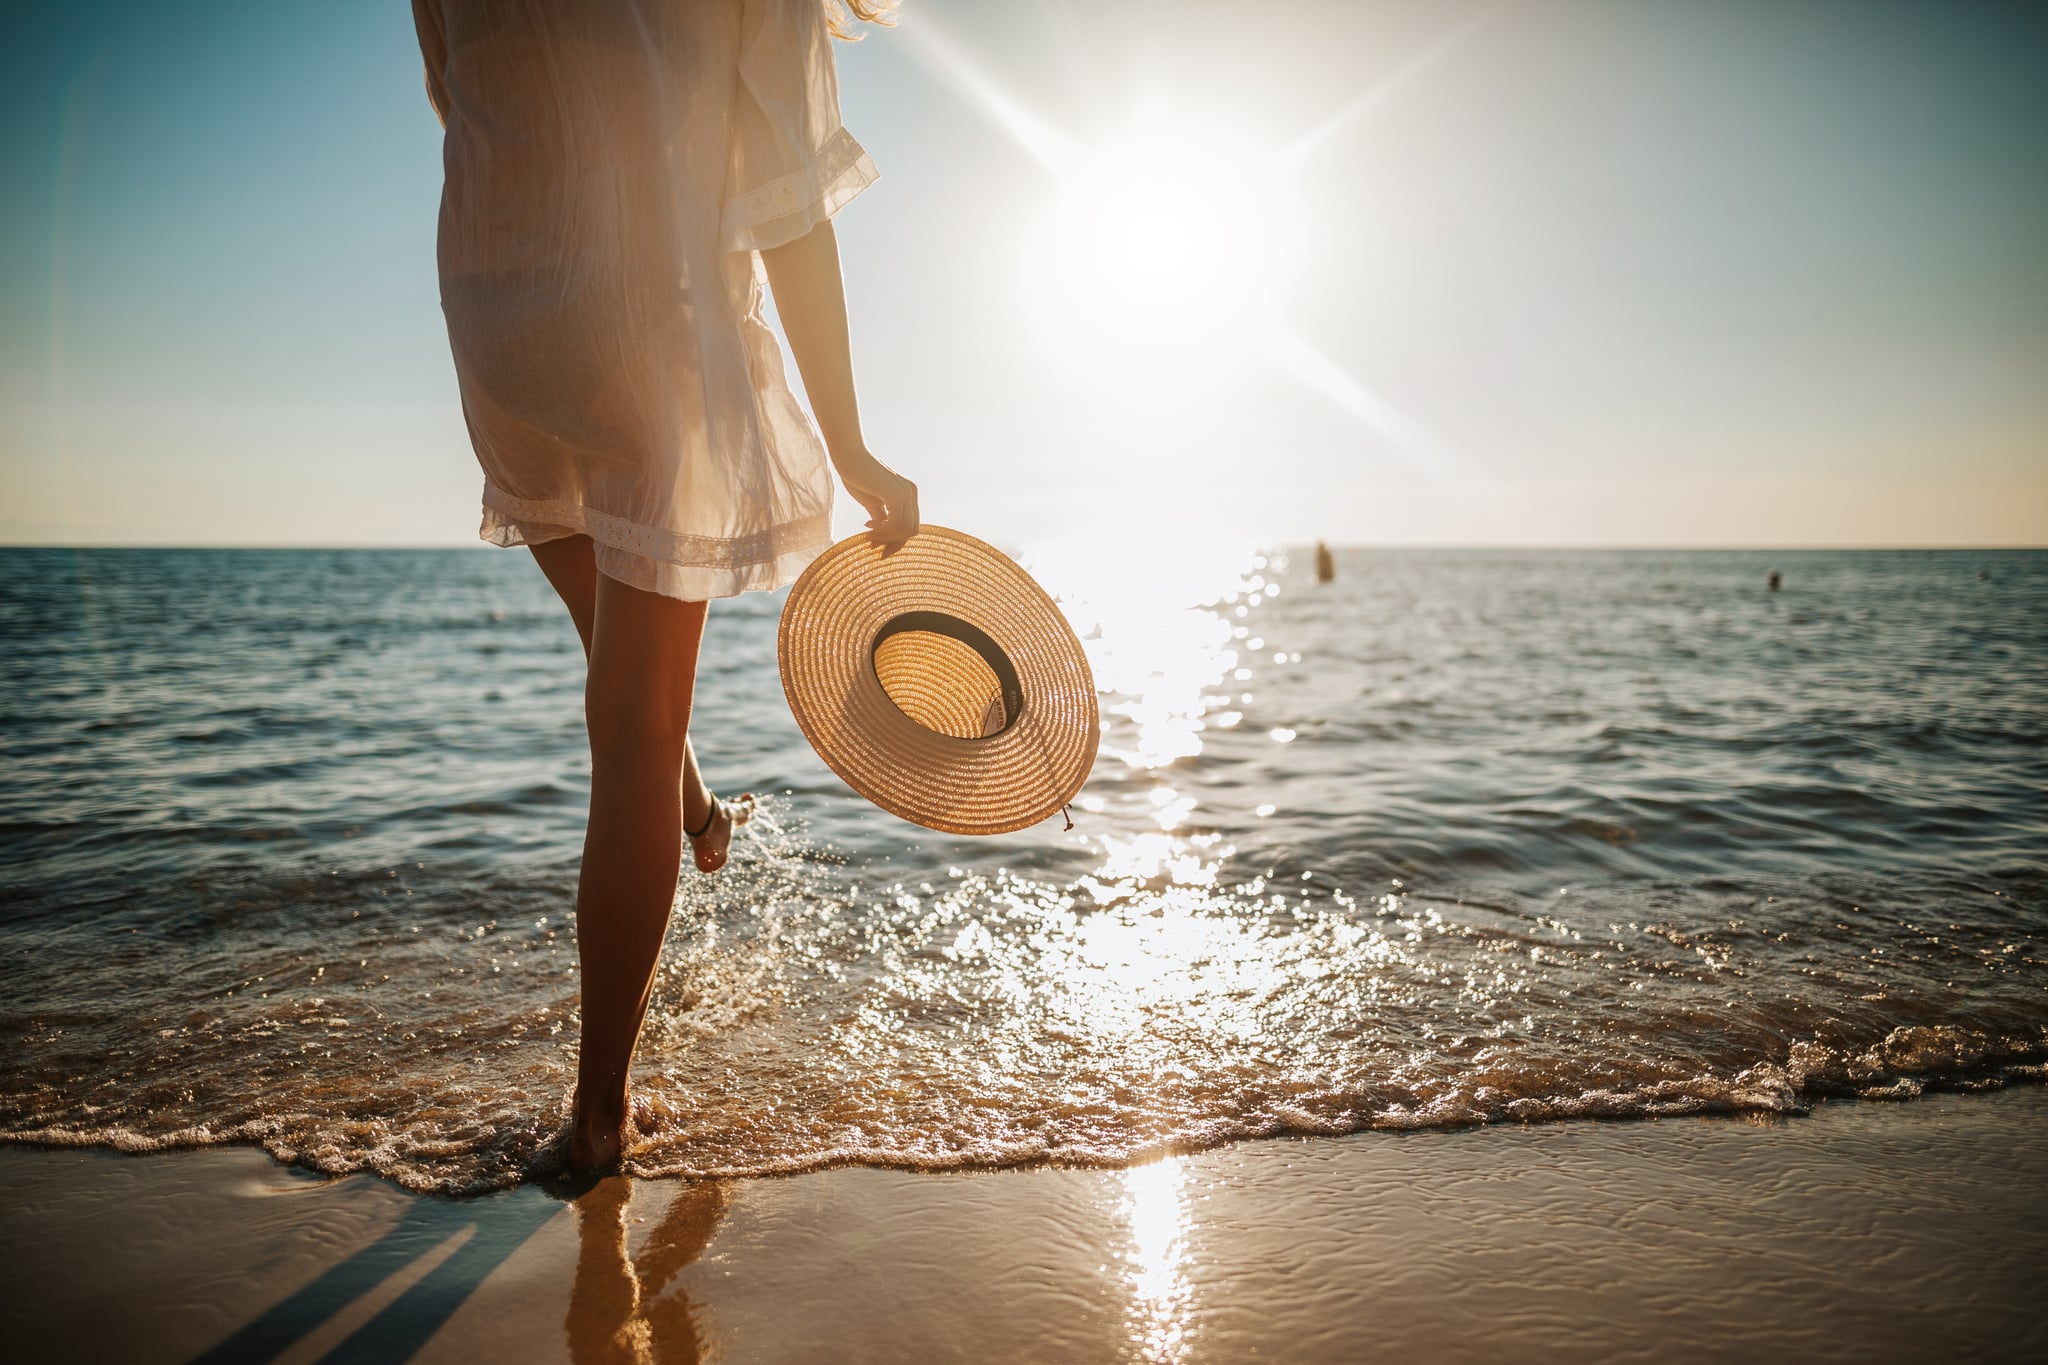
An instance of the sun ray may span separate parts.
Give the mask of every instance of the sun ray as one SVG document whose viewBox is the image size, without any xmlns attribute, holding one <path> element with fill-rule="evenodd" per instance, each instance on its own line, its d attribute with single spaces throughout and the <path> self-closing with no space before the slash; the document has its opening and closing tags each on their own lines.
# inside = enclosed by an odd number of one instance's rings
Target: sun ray
<svg viewBox="0 0 2048 1365">
<path fill-rule="evenodd" d="M 1077 159 L 1073 144 L 1042 118 L 1002 88 L 975 64 L 958 44 L 938 30 L 927 11 L 920 11 L 914 23 L 907 23 L 896 31 L 918 63 L 1056 176 L 1066 176 Z"/>
<path fill-rule="evenodd" d="M 1347 371 L 1293 329 L 1274 318 L 1265 337 L 1268 357 L 1277 367 L 1354 418 L 1381 439 L 1387 449 L 1412 466 L 1436 478 L 1447 479 L 1464 472 L 1469 461 L 1441 439 Z"/>
<path fill-rule="evenodd" d="M 1516 1 L 1495 0 L 1475 11 L 1449 31 L 1402 62 L 1393 71 L 1363 91 L 1314 128 L 1291 143 L 1280 154 L 1280 161 L 1289 168 L 1298 165 L 1334 136 L 1380 108 L 1460 44 Z"/>
</svg>

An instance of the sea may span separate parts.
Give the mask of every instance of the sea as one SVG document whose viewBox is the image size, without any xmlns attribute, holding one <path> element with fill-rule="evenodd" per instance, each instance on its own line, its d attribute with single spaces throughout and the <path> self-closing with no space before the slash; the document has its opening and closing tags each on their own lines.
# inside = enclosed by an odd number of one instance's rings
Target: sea
<svg viewBox="0 0 2048 1365">
<path fill-rule="evenodd" d="M 683 870 L 634 1078 L 650 1116 L 628 1165 L 642 1176 L 733 1177 L 856 1163 L 939 1169 L 1047 1162 L 1112 1166 L 1257 1137 L 1716 1114 L 1789 1122 L 1815 1107 L 2048 1079 L 2048 552 L 1553 552 L 1339 549 L 1325 584 L 1307 547 L 1090 545 L 1011 547 L 1060 602 L 1087 647 L 1102 703 L 1101 753 L 1071 816 L 997 839 L 936 835 L 865 804 L 809 750 L 782 696 L 774 659 L 780 593 L 712 605 L 692 734 L 713 785 L 761 799 L 724 872 Z M 558 1171 L 579 1028 L 574 890 L 589 784 L 577 637 L 528 554 L 478 550 L 0 550 L 0 1141 L 141 1151 L 243 1142 L 318 1172 L 371 1171 L 417 1191 L 478 1193 Z"/>
</svg>

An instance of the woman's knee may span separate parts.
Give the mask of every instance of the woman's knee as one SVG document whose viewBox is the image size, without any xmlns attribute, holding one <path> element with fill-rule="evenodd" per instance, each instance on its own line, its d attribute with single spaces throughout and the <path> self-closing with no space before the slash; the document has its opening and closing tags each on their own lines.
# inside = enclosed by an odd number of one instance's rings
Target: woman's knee
<svg viewBox="0 0 2048 1365">
<path fill-rule="evenodd" d="M 643 678 L 606 679 L 593 671 L 585 689 L 586 724 L 593 754 L 615 759 L 641 754 L 649 761 L 674 761 L 679 767 L 688 735 L 690 708 L 687 696 L 677 697 L 675 688 L 651 685 L 654 680 Z"/>
</svg>

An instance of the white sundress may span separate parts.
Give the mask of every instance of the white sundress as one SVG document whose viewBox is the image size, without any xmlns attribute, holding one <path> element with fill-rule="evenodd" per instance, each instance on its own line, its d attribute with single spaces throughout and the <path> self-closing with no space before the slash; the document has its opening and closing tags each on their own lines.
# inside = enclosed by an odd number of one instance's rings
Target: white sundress
<svg viewBox="0 0 2048 1365">
<path fill-rule="evenodd" d="M 793 579 L 831 540 L 832 478 L 822 441 L 790 391 L 775 338 L 765 323 L 757 251 L 798 239 L 876 179 L 873 163 L 839 122 L 835 68 L 822 0 L 413 0 L 430 98 L 446 129 L 438 253 L 442 298 L 466 422 L 485 477 L 481 537 L 499 545 L 535 544 L 582 532 L 594 541 L 598 571 L 634 587 L 693 601 L 777 587 Z"/>
</svg>

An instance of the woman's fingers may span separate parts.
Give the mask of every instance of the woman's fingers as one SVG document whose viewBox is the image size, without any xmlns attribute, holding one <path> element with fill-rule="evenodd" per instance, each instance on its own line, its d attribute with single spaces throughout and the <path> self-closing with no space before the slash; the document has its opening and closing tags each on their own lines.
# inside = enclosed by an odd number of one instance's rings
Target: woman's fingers
<svg viewBox="0 0 2048 1365">
<path fill-rule="evenodd" d="M 892 541 L 904 540 L 917 533 L 920 526 L 916 486 L 908 480 L 898 478 L 900 488 L 889 497 L 884 523 L 887 529 L 882 532 L 884 539 Z"/>
<path fill-rule="evenodd" d="M 899 478 L 900 489 L 890 497 L 884 522 L 886 529 L 881 531 L 883 539 L 893 542 L 905 540 L 916 533 L 920 526 L 916 486 L 908 480 Z"/>
<path fill-rule="evenodd" d="M 886 492 L 859 491 L 855 495 L 870 515 L 867 526 L 876 538 L 887 543 L 898 543 L 915 534 L 920 526 L 915 485 L 897 476 L 891 479 Z"/>
<path fill-rule="evenodd" d="M 875 539 L 887 544 L 896 544 L 908 539 L 916 530 L 915 520 L 906 521 L 900 512 L 891 509 L 872 518 L 868 524 L 870 530 Z"/>
</svg>

